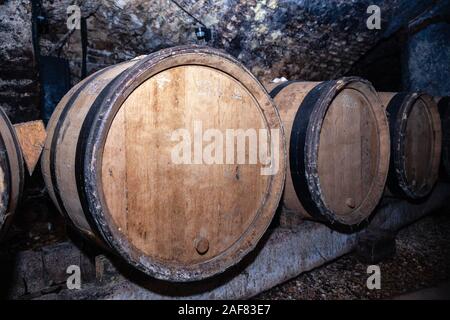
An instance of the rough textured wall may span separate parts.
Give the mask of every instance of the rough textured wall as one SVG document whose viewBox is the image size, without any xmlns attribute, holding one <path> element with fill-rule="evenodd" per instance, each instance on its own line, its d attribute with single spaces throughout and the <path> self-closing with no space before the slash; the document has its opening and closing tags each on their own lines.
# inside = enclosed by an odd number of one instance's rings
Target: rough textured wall
<svg viewBox="0 0 450 320">
<path fill-rule="evenodd" d="M 425 91 L 433 95 L 442 96 L 450 96 L 450 25 L 445 23 L 439 23 L 431 25 L 410 37 L 405 50 L 405 61 L 404 84 L 405 89 L 415 91 Z"/>
<path fill-rule="evenodd" d="M 334 78 L 347 72 L 355 62 L 383 37 L 397 30 L 408 21 L 433 7 L 435 1 L 377 0 L 335 0 L 331 1 L 313 0 L 178 0 L 183 7 L 213 30 L 214 38 L 207 44 L 224 49 L 242 61 L 259 77 L 265 80 L 280 76 L 291 78 L 314 80 Z M 181 44 L 198 43 L 193 30 L 196 22 L 170 0 L 109 0 L 100 1 L 86 0 L 80 2 L 83 16 L 88 17 L 89 59 L 88 71 L 165 47 Z M 66 34 L 66 8 L 73 1 L 65 0 L 44 1 L 52 34 L 45 35 L 42 44 L 45 50 L 54 50 L 54 44 Z M 62 55 L 68 57 L 73 63 L 74 77 L 80 76 L 79 68 L 81 55 L 79 33 L 75 32 L 62 49 Z M 382 30 L 370 30 L 366 27 L 367 7 L 373 3 L 382 7 Z"/>
<path fill-rule="evenodd" d="M 421 14 L 428 13 L 448 0 L 257 0 L 176 0 L 189 12 L 213 30 L 213 38 L 208 45 L 224 49 L 242 61 L 263 81 L 282 76 L 293 79 L 322 80 L 342 76 L 350 70 L 351 66 L 381 39 L 390 35 Z M 42 54 L 67 58 L 70 62 L 73 85 L 79 80 L 81 73 L 81 43 L 79 30 L 69 33 L 66 25 L 68 5 L 79 3 L 83 17 L 87 17 L 88 31 L 88 73 L 118 62 L 168 46 L 205 42 L 197 40 L 194 32 L 195 20 L 177 6 L 173 0 L 42 0 L 46 19 L 44 32 L 40 42 Z M 0 47 L 0 61 L 8 61 L 12 53 L 17 62 L 7 65 L 3 62 L 0 79 L 11 76 L 24 80 L 23 85 L 30 97 L 36 95 L 36 89 L 27 86 L 36 86 L 30 79 L 33 72 L 31 54 L 29 2 L 25 0 L 0 0 L 0 15 L 3 19 L 0 28 L 0 40 L 12 46 L 11 50 Z M 367 30 L 367 7 L 372 4 L 380 5 L 382 12 L 382 30 Z M 11 115 L 16 115 L 27 106 L 24 102 L 14 100 L 21 87 L 16 85 L 2 102 Z M 31 104 L 24 115 L 35 113 L 35 106 Z"/>
<path fill-rule="evenodd" d="M 37 72 L 33 62 L 33 55 L 31 35 L 31 6 L 28 0 L 11 0 L 4 3 L 0 2 L 0 105 L 14 121 L 24 121 L 38 118 L 39 114 L 39 89 L 37 79 Z"/>
<path fill-rule="evenodd" d="M 349 72 L 349 74 L 358 75 L 371 81 L 377 90 L 384 91 L 424 91 L 434 95 L 450 95 L 450 84 L 447 80 L 450 76 L 450 1 L 437 1 L 435 5 L 424 10 L 422 14 L 402 25 L 392 36 L 387 32 L 388 37 L 383 39 L 356 63 Z M 397 17 L 396 21 L 403 20 Z M 397 21 L 393 24 L 398 26 Z"/>
</svg>

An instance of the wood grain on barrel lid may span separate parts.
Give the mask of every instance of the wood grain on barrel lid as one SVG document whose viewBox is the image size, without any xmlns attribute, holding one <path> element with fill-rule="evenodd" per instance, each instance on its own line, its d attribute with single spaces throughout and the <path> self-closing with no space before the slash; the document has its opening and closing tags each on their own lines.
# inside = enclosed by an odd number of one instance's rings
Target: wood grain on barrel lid
<svg viewBox="0 0 450 320">
<path fill-rule="evenodd" d="M 1 154 L 0 159 L 0 165 L 2 173 L 2 188 L 1 203 L 2 201 L 0 216 L 0 240 L 5 235 L 15 213 L 22 194 L 24 181 L 24 169 L 22 153 L 14 129 L 5 112 L 0 107 L 0 150 Z"/>
<path fill-rule="evenodd" d="M 248 131 L 255 148 L 260 131 L 265 125 L 257 104 L 252 95 L 238 82 L 225 73 L 209 67 L 197 66 L 180 66 L 163 71 L 142 84 L 128 97 L 115 117 L 110 129 L 103 154 L 102 183 L 109 211 L 123 234 L 141 251 L 166 263 L 189 264 L 206 261 L 220 254 L 234 244 L 250 226 L 263 203 L 270 180 L 268 176 L 261 175 L 261 165 L 257 159 L 249 159 L 248 137 L 245 164 L 225 164 L 228 151 L 237 152 L 225 148 L 227 143 L 226 131 L 231 129 Z M 192 142 L 188 147 L 192 154 L 186 158 L 190 162 L 185 164 L 173 163 L 172 154 L 181 141 Z M 209 131 L 216 138 L 203 142 L 203 148 L 197 149 L 193 142 Z M 218 163 L 210 165 L 202 157 L 211 153 Z M 216 139 L 220 140 L 219 149 L 211 148 Z M 238 148 L 238 142 L 236 138 L 231 143 L 234 150 Z M 178 136 L 176 130 L 182 130 L 186 135 Z"/>
</svg>

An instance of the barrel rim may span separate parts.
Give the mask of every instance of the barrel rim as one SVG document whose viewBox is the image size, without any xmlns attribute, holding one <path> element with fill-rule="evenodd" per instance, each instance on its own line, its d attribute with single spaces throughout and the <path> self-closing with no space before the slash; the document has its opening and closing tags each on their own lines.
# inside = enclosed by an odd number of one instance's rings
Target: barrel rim
<svg viewBox="0 0 450 320">
<path fill-rule="evenodd" d="M 294 189 L 301 204 L 313 218 L 329 224 L 335 228 L 350 231 L 361 227 L 367 223 L 371 214 L 379 202 L 383 194 L 389 166 L 389 143 L 388 122 L 381 102 L 371 83 L 358 77 L 345 77 L 337 80 L 322 82 L 315 86 L 304 98 L 295 116 L 291 134 L 289 152 L 291 173 Z M 318 172 L 318 153 L 322 123 L 325 116 L 334 98 L 344 89 L 352 88 L 355 83 L 359 83 L 366 89 L 364 93 L 371 107 L 372 114 L 377 123 L 376 129 L 379 133 L 379 148 L 377 169 L 369 191 L 359 207 L 355 208 L 350 214 L 338 215 L 329 208 L 321 192 L 320 179 Z M 272 98 L 285 87 L 298 81 L 293 81 L 289 83 L 285 82 L 271 90 Z"/>
<path fill-rule="evenodd" d="M 391 140 L 391 161 L 390 170 L 388 178 L 388 185 L 391 192 L 398 196 L 418 201 L 423 200 L 431 193 L 438 179 L 440 163 L 442 131 L 438 108 L 436 103 L 431 96 L 424 92 L 415 92 L 411 93 L 403 92 L 395 94 L 388 104 L 386 109 L 389 114 L 389 121 Z M 431 155 L 431 162 L 429 166 L 430 176 L 429 174 L 430 183 L 418 191 L 414 189 L 408 181 L 406 174 L 406 161 L 405 140 L 402 138 L 405 136 L 409 117 L 414 105 L 420 99 L 424 102 L 430 120 L 434 137 Z"/>
<path fill-rule="evenodd" d="M 77 181 L 86 199 L 85 204 L 88 210 L 94 213 L 91 217 L 108 245 L 129 263 L 145 273 L 160 279 L 177 282 L 201 280 L 215 275 L 238 263 L 246 255 L 255 248 L 269 226 L 281 197 L 285 177 L 286 155 L 284 143 L 284 132 L 278 112 L 263 86 L 259 82 L 242 64 L 232 57 L 220 50 L 199 46 L 182 46 L 167 49 L 151 54 L 112 81 L 109 87 L 104 89 L 105 95 L 103 102 L 99 104 L 97 108 L 92 107 L 92 127 L 86 119 L 80 137 L 85 133 L 84 142 L 77 153 L 82 161 L 78 161 L 81 165 Z M 248 89 L 250 84 L 257 92 L 260 99 L 265 99 L 264 103 L 254 97 L 258 104 L 267 127 L 280 129 L 280 144 L 279 148 L 280 162 L 279 172 L 271 177 L 267 187 L 269 191 L 259 209 L 255 214 L 252 224 L 238 240 L 222 253 L 211 259 L 187 266 L 168 266 L 140 253 L 130 242 L 112 227 L 110 216 L 108 212 L 102 188 L 96 181 L 101 181 L 102 153 L 110 125 L 123 102 L 135 88 L 150 77 L 164 69 L 164 62 L 172 68 L 176 66 L 197 64 L 214 68 L 228 73 L 235 78 L 254 95 L 253 91 Z M 203 58 L 213 57 L 220 62 L 220 68 Z M 233 73 L 233 68 L 239 68 L 242 74 Z M 183 58 L 183 64 L 173 60 Z"/>
<path fill-rule="evenodd" d="M 8 211 L 5 215 L 3 224 L 0 227 L 0 239 L 3 238 L 7 230 L 11 223 L 22 195 L 24 184 L 24 166 L 22 152 L 15 130 L 4 110 L 0 106 L 0 122 L 4 122 L 4 126 L 0 126 L 0 134 L 5 146 L 7 153 L 7 160 L 9 168 L 9 182 L 11 194 L 9 198 Z"/>
</svg>

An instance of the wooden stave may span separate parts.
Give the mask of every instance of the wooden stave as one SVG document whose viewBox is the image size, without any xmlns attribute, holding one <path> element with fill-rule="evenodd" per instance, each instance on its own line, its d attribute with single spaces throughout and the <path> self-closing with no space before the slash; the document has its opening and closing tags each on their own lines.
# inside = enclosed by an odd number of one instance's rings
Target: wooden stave
<svg viewBox="0 0 450 320">
<path fill-rule="evenodd" d="M 149 69 L 142 64 L 157 64 L 166 59 L 178 54 L 195 55 L 202 55 L 207 58 L 212 54 L 221 59 L 225 59 L 236 68 L 244 72 L 249 81 L 253 82 L 253 86 L 259 86 L 260 94 L 265 94 L 270 105 L 270 100 L 265 90 L 248 70 L 236 60 L 225 53 L 212 49 L 194 46 L 184 46 L 164 50 L 150 55 L 142 59 L 136 66 L 128 68 L 122 73 L 116 77 L 101 90 L 100 94 L 105 94 L 102 98 L 97 97 L 93 103 L 99 103 L 90 109 L 90 116 L 84 119 L 77 142 L 76 161 L 77 166 L 76 170 L 78 191 L 81 195 L 80 200 L 84 212 L 91 212 L 92 208 L 97 208 L 91 204 L 93 193 L 86 191 L 84 184 L 89 178 L 84 174 L 85 170 L 84 165 L 91 162 L 85 155 L 85 149 L 94 148 L 92 143 L 88 142 L 87 136 L 96 137 L 102 136 L 93 130 L 95 119 L 99 119 L 100 110 L 95 108 L 105 107 L 101 100 L 111 100 L 105 95 L 118 92 L 114 85 L 121 85 L 125 83 L 132 86 L 127 87 L 127 94 L 119 94 L 123 99 L 140 84 L 128 78 L 136 76 L 136 72 L 144 72 Z M 214 275 L 227 269 L 239 261 L 254 248 L 264 232 L 262 232 L 251 241 L 242 241 L 248 248 L 240 248 L 222 264 L 203 263 L 203 265 L 181 270 L 168 270 L 165 266 L 148 264 L 144 267 L 136 261 L 128 257 L 128 253 L 123 251 L 112 234 L 104 232 L 109 227 L 105 220 L 98 220 L 95 214 L 85 216 L 91 228 L 88 232 L 84 231 L 85 235 L 92 239 L 100 239 L 113 252 L 119 255 L 136 268 L 157 278 L 170 281 L 187 281 L 200 280 Z M 271 211 L 270 219 L 266 219 L 266 224 L 262 229 L 266 230 L 270 223 L 281 196 L 281 191 L 284 184 L 285 150 L 282 145 L 283 152 L 280 158 L 280 165 L 283 175 L 279 175 L 277 180 L 274 184 L 277 191 L 271 195 L 271 201 L 265 209 L 266 213 Z M 90 176 L 91 188 L 97 188 L 95 181 L 100 181 L 97 176 Z M 271 105 L 280 125 L 281 134 L 283 137 L 283 131 L 276 109 Z M 102 119 L 111 119 L 115 118 L 102 113 Z M 117 113 L 119 107 L 123 101 L 114 104 Z M 47 172 L 51 171 L 48 162 L 45 166 Z M 101 168 L 101 160 L 99 165 L 94 168 Z M 160 71 L 153 70 L 153 75 Z M 53 188 L 50 181 L 49 186 Z M 86 193 L 90 196 L 85 197 Z"/>
<path fill-rule="evenodd" d="M 308 189 L 315 189 L 315 200 L 311 196 L 311 190 L 306 191 L 305 188 L 297 193 L 293 187 L 291 173 L 293 162 L 289 159 L 290 165 L 287 169 L 288 172 L 286 182 L 285 194 L 282 201 L 284 206 L 288 211 L 292 211 L 301 215 L 305 218 L 311 218 L 326 223 L 331 227 L 339 230 L 351 232 L 364 226 L 368 221 L 371 214 L 380 200 L 382 196 L 387 177 L 389 160 L 389 149 L 390 141 L 387 126 L 387 120 L 384 115 L 384 111 L 377 110 L 378 120 L 383 132 L 380 145 L 381 149 L 380 154 L 385 154 L 383 160 L 383 164 L 379 167 L 378 176 L 383 177 L 376 182 L 377 196 L 372 198 L 370 208 L 364 215 L 350 223 L 335 220 L 332 213 L 328 210 L 327 214 L 324 215 L 321 211 L 323 207 L 323 200 L 319 199 L 320 193 L 318 188 L 319 182 L 317 179 L 315 184 L 308 184 Z M 306 83 L 309 91 L 304 96 L 299 99 L 300 105 L 296 116 L 300 114 L 300 110 L 309 95 L 309 100 L 306 104 L 313 105 L 319 98 L 321 92 L 331 91 L 335 90 L 335 94 L 328 95 L 328 105 L 341 89 L 345 88 L 346 84 L 359 81 L 367 86 L 373 97 L 373 103 L 381 106 L 381 103 L 375 90 L 368 81 L 355 77 L 343 78 L 336 81 L 318 82 L 289 81 L 276 84 L 269 84 L 265 86 L 270 90 L 271 97 L 276 99 L 276 96 L 285 88 L 293 83 Z M 311 149 L 314 145 L 318 146 L 319 134 L 313 139 L 311 133 L 302 144 L 305 148 Z M 314 156 L 309 156 L 309 163 L 318 163 L 314 160 Z M 288 153 L 290 157 L 292 142 L 288 142 L 290 145 Z M 303 193 L 305 190 L 308 195 L 306 200 Z M 283 123 L 287 128 L 286 121 L 282 116 Z M 290 194 L 289 200 L 286 200 L 286 193 Z M 326 109 L 322 113 L 322 117 L 325 117 Z M 293 136 L 285 138 L 290 141 Z M 290 129 L 286 128 L 287 136 Z M 304 167 L 309 167 L 306 163 Z M 322 203 L 318 207 L 317 203 Z M 374 193 L 368 192 L 369 195 Z M 300 202 L 299 198 L 303 198 Z M 317 157 L 317 150 L 315 154 Z"/>
<path fill-rule="evenodd" d="M 127 61 L 98 71 L 82 81 L 72 88 L 63 98 L 58 105 L 49 122 L 47 128 L 48 134 L 42 157 L 42 170 L 45 182 L 52 200 L 60 212 L 66 219 L 71 227 L 81 231 L 82 235 L 91 240 L 102 247 L 107 247 L 100 238 L 95 226 L 89 219 L 89 214 L 82 213 L 77 203 L 77 198 L 73 203 L 70 197 L 80 197 L 75 192 L 70 193 L 62 189 L 68 184 L 67 179 L 72 178 L 69 171 L 66 167 L 72 168 L 76 165 L 71 162 L 72 157 L 67 156 L 67 136 L 72 134 L 72 143 L 78 140 L 78 136 L 81 124 L 73 119 L 84 109 L 88 109 L 91 103 L 83 103 L 83 99 L 95 99 L 96 92 L 101 91 L 107 83 L 100 77 L 109 72 L 113 72 L 119 68 L 125 68 L 127 63 L 133 62 Z M 62 161 L 67 161 L 63 164 L 58 165 L 56 164 Z M 63 172 L 58 175 L 57 170 Z M 62 131 L 63 138 L 59 133 Z M 79 125 L 68 125 L 74 123 Z"/>
<path fill-rule="evenodd" d="M 442 134 L 441 122 L 437 105 L 431 96 L 423 92 L 412 92 L 414 93 L 402 92 L 397 93 L 389 92 L 380 92 L 379 94 L 386 109 L 388 115 L 391 140 L 391 160 L 387 185 L 387 195 L 409 199 L 412 201 L 423 201 L 431 192 L 438 179 L 439 173 L 441 152 Z M 431 165 L 432 171 L 429 176 L 431 181 L 425 189 L 421 192 L 413 190 L 409 184 L 406 177 L 406 165 L 404 153 L 405 142 L 402 138 L 405 134 L 408 118 L 413 106 L 418 99 L 422 99 L 428 107 L 429 114 L 431 118 L 431 126 L 435 135 L 433 150 L 434 154 Z"/>
<path fill-rule="evenodd" d="M 0 240 L 5 237 L 7 231 L 12 222 L 22 195 L 24 184 L 24 166 L 22 152 L 12 124 L 2 108 L 0 108 L 0 135 L 1 143 L 4 147 L 6 155 L 3 160 L 5 175 L 4 179 L 8 187 L 4 191 L 8 192 L 8 197 L 7 212 L 0 212 L 3 216 L 2 218 L 3 222 L 0 226 Z"/>
</svg>

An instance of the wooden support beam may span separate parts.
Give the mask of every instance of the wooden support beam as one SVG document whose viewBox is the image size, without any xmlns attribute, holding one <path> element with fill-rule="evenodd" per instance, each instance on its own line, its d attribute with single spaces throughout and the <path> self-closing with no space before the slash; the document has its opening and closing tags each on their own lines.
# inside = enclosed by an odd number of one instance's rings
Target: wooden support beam
<svg viewBox="0 0 450 320">
<path fill-rule="evenodd" d="M 14 126 L 16 133 L 18 139 L 21 147 L 26 166 L 30 175 L 31 176 L 39 159 L 43 149 L 46 137 L 46 132 L 44 122 L 40 120 L 16 124 Z"/>
</svg>

